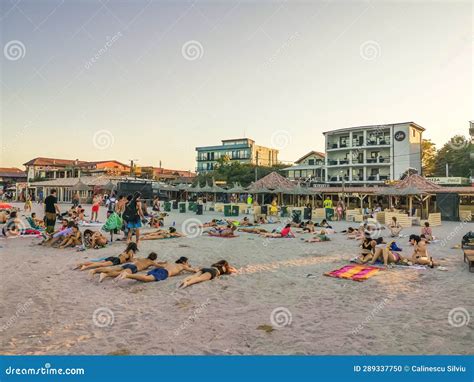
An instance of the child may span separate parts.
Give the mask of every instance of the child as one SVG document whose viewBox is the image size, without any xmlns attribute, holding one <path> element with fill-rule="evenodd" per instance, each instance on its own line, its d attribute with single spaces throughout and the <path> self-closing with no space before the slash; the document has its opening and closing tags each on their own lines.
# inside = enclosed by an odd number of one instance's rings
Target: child
<svg viewBox="0 0 474 382">
<path fill-rule="evenodd" d="M 70 234 L 65 237 L 63 241 L 59 247 L 60 248 L 62 249 L 68 247 L 72 247 L 83 244 L 82 243 L 82 235 L 76 223 L 72 226 L 72 231 Z"/>
<path fill-rule="evenodd" d="M 421 228 L 421 235 L 424 235 L 424 237 L 428 243 L 431 241 L 432 241 L 436 238 L 433 236 L 432 229 L 430 226 L 428 221 L 427 220 L 424 224 L 424 227 Z"/>
</svg>

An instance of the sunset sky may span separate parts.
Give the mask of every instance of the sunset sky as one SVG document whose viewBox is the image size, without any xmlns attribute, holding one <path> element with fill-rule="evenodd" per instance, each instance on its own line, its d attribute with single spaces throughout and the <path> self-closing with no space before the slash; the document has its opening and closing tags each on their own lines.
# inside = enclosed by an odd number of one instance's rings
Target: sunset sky
<svg viewBox="0 0 474 382">
<path fill-rule="evenodd" d="M 1 5 L 1 86 L 2 104 L 0 165 L 22 167 L 22 163 L 37 156 L 87 160 L 116 159 L 125 162 L 136 158 L 139 165 L 159 165 L 160 159 L 165 168 L 195 170 L 195 146 L 218 145 L 221 140 L 246 136 L 263 145 L 279 144 L 281 161 L 294 161 L 310 150 L 324 151 L 323 131 L 353 126 L 413 121 L 426 128 L 425 138 L 430 138 L 440 146 L 456 133 L 468 135 L 469 121 L 473 119 L 473 11 L 471 2 L 304 1 L 83 1 L 34 1 L 2 0 Z"/>
</svg>

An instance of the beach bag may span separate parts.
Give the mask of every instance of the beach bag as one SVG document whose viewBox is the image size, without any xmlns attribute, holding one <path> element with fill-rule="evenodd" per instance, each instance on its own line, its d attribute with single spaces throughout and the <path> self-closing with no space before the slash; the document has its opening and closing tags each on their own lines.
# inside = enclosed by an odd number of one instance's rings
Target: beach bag
<svg viewBox="0 0 474 382">
<path fill-rule="evenodd" d="M 118 214 L 114 212 L 109 217 L 102 228 L 103 231 L 109 232 L 122 229 L 123 221 L 122 219 Z"/>
<path fill-rule="evenodd" d="M 132 202 L 127 203 L 124 211 L 122 215 L 123 220 L 127 222 L 133 222 L 137 221 L 139 217 L 138 215 L 136 202 Z"/>
</svg>

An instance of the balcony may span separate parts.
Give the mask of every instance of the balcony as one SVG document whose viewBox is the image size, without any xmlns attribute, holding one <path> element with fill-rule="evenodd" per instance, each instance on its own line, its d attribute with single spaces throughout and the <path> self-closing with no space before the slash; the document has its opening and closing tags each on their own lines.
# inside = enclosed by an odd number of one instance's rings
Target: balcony
<svg viewBox="0 0 474 382">
<path fill-rule="evenodd" d="M 354 139 L 350 143 L 348 139 L 346 143 L 334 142 L 329 142 L 327 145 L 327 151 L 347 149 L 354 148 L 360 149 L 365 147 L 382 146 L 390 146 L 391 142 L 389 138 L 385 139 L 377 138 L 379 139 L 367 139 L 364 146 L 364 139 Z"/>
<path fill-rule="evenodd" d="M 364 179 L 364 177 L 360 175 L 353 174 L 351 180 L 348 175 L 342 176 L 337 175 L 333 176 L 328 176 L 328 182 L 333 182 L 342 183 L 343 179 L 345 183 L 362 183 L 383 182 L 387 180 L 389 180 L 389 175 L 379 175 L 381 174 L 373 175 L 368 175 L 366 179 Z"/>
<path fill-rule="evenodd" d="M 330 166 L 336 166 L 353 165 L 355 166 L 360 165 L 358 166 L 367 165 L 372 165 L 376 164 L 378 165 L 382 164 L 385 165 L 389 165 L 390 163 L 390 158 L 386 157 L 380 157 L 376 158 L 367 158 L 365 162 L 364 161 L 357 158 L 351 160 L 346 158 L 334 159 L 328 159 L 327 165 Z"/>
<path fill-rule="evenodd" d="M 374 139 L 370 140 L 371 139 L 367 140 L 367 146 L 381 146 L 390 145 L 390 140 L 388 139 Z"/>
</svg>

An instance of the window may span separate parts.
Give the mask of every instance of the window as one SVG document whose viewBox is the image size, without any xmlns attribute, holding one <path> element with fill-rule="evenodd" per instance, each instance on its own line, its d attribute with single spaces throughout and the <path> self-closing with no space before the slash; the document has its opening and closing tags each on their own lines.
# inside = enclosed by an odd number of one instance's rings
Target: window
<svg viewBox="0 0 474 382">
<path fill-rule="evenodd" d="M 412 131 L 413 133 L 413 137 L 416 137 L 416 131 L 413 127 Z"/>
<path fill-rule="evenodd" d="M 315 160 L 313 159 L 309 159 L 308 161 L 308 165 L 314 165 L 315 164 Z"/>
</svg>

